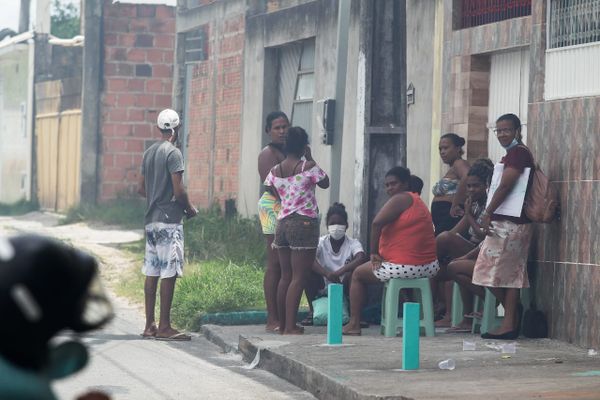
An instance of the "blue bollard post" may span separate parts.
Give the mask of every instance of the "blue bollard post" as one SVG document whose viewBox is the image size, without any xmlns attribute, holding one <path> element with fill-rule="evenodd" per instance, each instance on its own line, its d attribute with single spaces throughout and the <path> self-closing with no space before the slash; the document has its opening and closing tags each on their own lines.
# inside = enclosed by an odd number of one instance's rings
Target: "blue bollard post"
<svg viewBox="0 0 600 400">
<path fill-rule="evenodd" d="M 327 344 L 332 345 L 342 344 L 342 318 L 343 314 L 342 310 L 343 304 L 343 285 L 339 284 L 328 284 L 328 312 L 327 335 Z"/>
<path fill-rule="evenodd" d="M 420 303 L 414 303 L 406 302 L 403 306 L 403 310 L 402 355 L 402 364 L 404 370 L 414 370 L 419 369 L 419 350 L 420 328 Z"/>
</svg>

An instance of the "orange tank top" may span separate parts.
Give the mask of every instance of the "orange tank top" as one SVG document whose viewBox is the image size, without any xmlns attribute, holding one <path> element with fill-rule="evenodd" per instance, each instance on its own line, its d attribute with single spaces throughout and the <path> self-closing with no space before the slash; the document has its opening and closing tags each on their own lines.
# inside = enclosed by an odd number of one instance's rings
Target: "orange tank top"
<svg viewBox="0 0 600 400">
<path fill-rule="evenodd" d="M 418 195 L 414 193 L 406 192 L 412 197 L 413 201 L 412 205 L 407 209 L 401 213 L 397 220 L 383 228 L 380 236 L 379 249 L 379 253 L 384 260 L 395 264 L 408 265 L 422 265 L 430 263 L 437 259 L 436 250 L 436 243 L 431 214 L 427 207 Z"/>
</svg>

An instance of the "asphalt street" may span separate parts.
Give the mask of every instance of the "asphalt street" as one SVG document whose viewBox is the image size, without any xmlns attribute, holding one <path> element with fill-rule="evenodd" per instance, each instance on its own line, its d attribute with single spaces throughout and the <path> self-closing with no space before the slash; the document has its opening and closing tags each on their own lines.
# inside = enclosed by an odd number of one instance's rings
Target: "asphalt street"
<svg viewBox="0 0 600 400">
<path fill-rule="evenodd" d="M 289 399 L 296 400 L 315 399 L 312 395 L 281 379 L 263 370 L 250 368 L 237 353 L 226 353 L 200 335 L 194 334 L 191 342 L 167 342 L 145 339 L 140 336 L 144 324 L 142 308 L 137 304 L 130 304 L 127 300 L 113 296 L 116 318 L 103 329 L 79 338 L 88 345 L 91 357 L 89 365 L 79 373 L 56 383 L 53 387 L 61 399 L 73 399 L 89 390 L 100 390 L 110 395 L 113 400 L 123 400 L 248 399 Z M 108 279 L 107 286 L 116 280 L 121 270 L 128 267 L 132 262 L 114 244 L 138 240 L 141 236 L 141 231 L 129 231 L 111 227 L 89 226 L 84 223 L 69 225 L 57 225 L 58 215 L 44 213 L 31 213 L 21 217 L 0 217 L 0 235 L 24 233 L 35 233 L 57 238 L 96 255 L 101 262 L 102 276 Z M 64 340 L 64 335 L 57 340 Z"/>
</svg>

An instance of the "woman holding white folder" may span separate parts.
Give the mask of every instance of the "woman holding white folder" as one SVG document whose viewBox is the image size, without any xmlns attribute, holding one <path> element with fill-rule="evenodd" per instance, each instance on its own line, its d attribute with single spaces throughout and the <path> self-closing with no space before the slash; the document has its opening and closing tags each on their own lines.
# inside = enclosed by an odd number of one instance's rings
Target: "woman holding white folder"
<svg viewBox="0 0 600 400">
<path fill-rule="evenodd" d="M 506 151 L 506 155 L 501 160 L 502 168 L 494 169 L 501 175 L 493 178 L 497 183 L 494 193 L 488 196 L 488 204 L 482 215 L 481 228 L 487 235 L 482 245 L 473 273 L 473 284 L 488 287 L 505 308 L 505 315 L 499 328 L 494 331 L 483 334 L 482 338 L 490 339 L 515 340 L 519 334 L 522 307 L 519 303 L 519 289 L 529 287 L 527 272 L 527 261 L 532 232 L 531 222 L 523 213 L 523 188 L 529 189 L 531 182 L 531 171 L 534 167 L 533 157 L 529 149 L 521 143 L 521 122 L 515 114 L 505 114 L 498 118 L 495 131 L 498 140 Z M 518 192 L 522 192 L 520 198 Z"/>
</svg>

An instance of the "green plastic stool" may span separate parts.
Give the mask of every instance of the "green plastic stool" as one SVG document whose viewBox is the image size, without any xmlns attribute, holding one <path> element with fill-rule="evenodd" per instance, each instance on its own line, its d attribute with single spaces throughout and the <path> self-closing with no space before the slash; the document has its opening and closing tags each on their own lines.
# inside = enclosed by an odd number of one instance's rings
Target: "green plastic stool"
<svg viewBox="0 0 600 400">
<path fill-rule="evenodd" d="M 494 329 L 500 325 L 503 317 L 497 317 L 496 299 L 490 290 L 486 288 L 482 314 L 481 318 L 473 317 L 472 329 L 471 333 L 476 333 L 477 327 L 478 327 L 481 334 L 486 333 Z M 529 307 L 531 294 L 529 288 L 525 288 L 520 290 L 520 300 L 523 307 L 523 311 L 527 311 Z M 480 306 L 480 301 L 478 296 L 475 295 L 474 310 L 479 310 Z"/>
<path fill-rule="evenodd" d="M 418 289 L 420 292 L 422 315 L 419 325 L 425 329 L 426 336 L 431 337 L 435 336 L 433 305 L 430 283 L 428 278 L 410 279 L 391 279 L 385 283 L 383 291 L 381 322 L 381 333 L 388 337 L 396 337 L 398 328 L 402 328 L 403 319 L 398 317 L 399 309 L 399 297 L 401 289 Z"/>
<path fill-rule="evenodd" d="M 460 292 L 460 287 L 455 281 L 453 285 L 452 299 L 451 322 L 452 326 L 457 326 L 463 319 L 464 312 L 464 308 Z"/>
<path fill-rule="evenodd" d="M 473 316 L 472 328 L 471 332 L 476 333 L 478 327 L 481 334 L 483 334 L 493 330 L 500 325 L 502 318 L 497 316 L 496 298 L 489 289 L 485 288 L 485 295 L 482 312 L 482 318 Z M 478 296 L 476 296 L 473 309 L 476 311 L 480 309 L 480 300 Z"/>
</svg>

